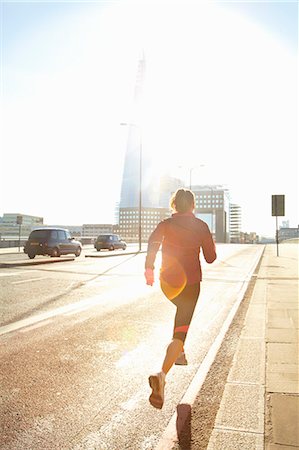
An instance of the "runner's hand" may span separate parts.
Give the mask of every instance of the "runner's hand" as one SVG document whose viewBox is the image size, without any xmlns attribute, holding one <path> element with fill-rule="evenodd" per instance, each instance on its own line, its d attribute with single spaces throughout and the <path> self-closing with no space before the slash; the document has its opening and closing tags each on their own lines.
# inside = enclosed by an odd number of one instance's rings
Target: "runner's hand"
<svg viewBox="0 0 299 450">
<path fill-rule="evenodd" d="M 144 275 L 146 279 L 146 284 L 152 286 L 154 282 L 154 273 L 153 269 L 147 268 L 144 273 Z"/>
</svg>

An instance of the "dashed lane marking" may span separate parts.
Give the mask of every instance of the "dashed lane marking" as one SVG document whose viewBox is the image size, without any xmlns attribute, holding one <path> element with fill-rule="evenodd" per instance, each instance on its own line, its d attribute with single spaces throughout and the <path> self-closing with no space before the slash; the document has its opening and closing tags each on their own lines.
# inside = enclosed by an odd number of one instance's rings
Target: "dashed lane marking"
<svg viewBox="0 0 299 450">
<path fill-rule="evenodd" d="M 31 270 L 21 270 L 16 272 L 0 273 L 0 277 L 5 277 L 21 275 L 26 273 L 26 274 L 30 272 L 35 272 L 39 270 L 33 269 Z"/>
<path fill-rule="evenodd" d="M 34 278 L 23 280 L 17 281 L 10 283 L 16 285 L 30 282 L 34 281 L 38 281 L 43 280 L 49 277 L 37 277 L 39 278 Z"/>
</svg>

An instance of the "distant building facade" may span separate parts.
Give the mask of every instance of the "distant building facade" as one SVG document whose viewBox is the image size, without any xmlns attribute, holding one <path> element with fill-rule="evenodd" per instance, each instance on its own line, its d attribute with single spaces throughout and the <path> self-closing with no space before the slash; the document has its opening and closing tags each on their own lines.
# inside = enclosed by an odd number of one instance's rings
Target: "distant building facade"
<svg viewBox="0 0 299 450">
<path fill-rule="evenodd" d="M 138 241 L 139 237 L 139 207 L 128 207 L 126 208 L 120 208 L 119 227 L 119 234 L 125 239 L 129 242 L 134 242 Z M 142 241 L 145 242 L 147 241 L 150 235 L 155 228 L 159 222 L 170 216 L 170 212 L 169 208 L 151 207 L 143 207 L 141 211 L 141 233 Z"/>
<path fill-rule="evenodd" d="M 278 231 L 278 235 L 279 241 L 282 241 L 292 239 L 298 239 L 299 237 L 299 226 L 297 228 L 283 227 L 281 227 Z"/>
<path fill-rule="evenodd" d="M 245 244 L 255 244 L 259 243 L 259 236 L 254 232 L 248 232 L 250 233 L 245 232 L 241 232 L 240 235 L 240 243 Z"/>
<path fill-rule="evenodd" d="M 46 225 L 43 227 L 49 227 L 64 228 L 68 230 L 72 236 L 77 238 L 81 237 L 82 233 L 82 226 L 78 225 L 58 225 L 54 224 L 56 225 Z"/>
<path fill-rule="evenodd" d="M 18 213 L 4 213 L 2 219 L 0 223 L 0 236 L 3 238 L 11 238 L 13 239 L 18 237 L 20 232 L 22 237 L 28 237 L 32 229 L 36 228 L 43 225 L 43 218 L 41 217 Z M 18 220 L 22 223 L 19 225 Z"/>
<path fill-rule="evenodd" d="M 182 185 L 182 181 L 177 178 L 166 176 L 157 177 L 153 176 L 148 176 L 146 182 L 148 187 L 146 195 L 142 192 L 141 217 L 141 233 L 142 241 L 146 242 L 158 223 L 171 215 L 170 206 L 169 207 L 171 195 Z M 123 193 L 119 210 L 119 232 L 122 237 L 128 241 L 135 242 L 139 239 L 139 196 L 129 197 L 123 182 Z"/>
<path fill-rule="evenodd" d="M 222 186 L 216 185 L 199 185 L 191 187 L 195 195 L 196 204 L 195 211 L 195 215 L 207 223 L 214 238 L 217 242 L 225 243 L 229 242 L 229 228 L 230 208 L 229 191 Z"/>
<path fill-rule="evenodd" d="M 82 237 L 85 238 L 89 238 L 96 239 L 98 235 L 102 234 L 113 233 L 115 232 L 115 226 L 112 224 L 83 224 L 82 229 Z"/>
<path fill-rule="evenodd" d="M 242 220 L 241 207 L 238 205 L 234 204 L 230 204 L 230 242 L 233 243 L 240 243 L 241 232 L 242 224 Z"/>
</svg>

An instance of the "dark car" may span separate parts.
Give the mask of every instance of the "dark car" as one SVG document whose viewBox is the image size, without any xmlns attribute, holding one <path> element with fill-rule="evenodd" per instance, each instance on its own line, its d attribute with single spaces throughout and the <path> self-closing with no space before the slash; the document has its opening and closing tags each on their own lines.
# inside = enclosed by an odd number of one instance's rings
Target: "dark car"
<svg viewBox="0 0 299 450">
<path fill-rule="evenodd" d="M 37 255 L 48 255 L 52 257 L 59 257 L 60 255 L 73 254 L 77 257 L 80 256 L 82 249 L 82 244 L 78 241 L 74 240 L 67 229 L 59 228 L 40 228 L 32 231 L 24 247 L 24 251 L 31 260 Z"/>
<path fill-rule="evenodd" d="M 98 236 L 94 244 L 94 248 L 95 247 L 97 251 L 99 251 L 103 249 L 107 249 L 111 251 L 117 249 L 121 249 L 125 250 L 127 246 L 126 242 L 121 239 L 118 235 L 114 234 L 103 234 Z"/>
</svg>

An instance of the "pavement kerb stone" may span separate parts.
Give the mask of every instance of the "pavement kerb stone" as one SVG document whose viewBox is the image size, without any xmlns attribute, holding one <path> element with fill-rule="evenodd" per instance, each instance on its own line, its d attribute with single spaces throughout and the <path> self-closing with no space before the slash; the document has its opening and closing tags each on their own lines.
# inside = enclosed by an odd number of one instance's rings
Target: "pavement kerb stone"
<svg viewBox="0 0 299 450">
<path fill-rule="evenodd" d="M 75 258 L 63 258 L 55 259 L 57 258 L 41 260 L 32 261 L 32 260 L 16 262 L 15 261 L 10 263 L 11 262 L 0 263 L 0 268 L 7 268 L 16 267 L 27 266 L 38 265 L 56 263 L 69 262 L 75 260 Z"/>
<path fill-rule="evenodd" d="M 140 251 L 129 252 L 119 253 L 113 253 L 103 254 L 99 254 L 91 255 L 93 254 L 87 255 L 89 254 L 85 255 L 86 258 L 90 257 L 91 258 L 103 258 L 107 257 L 120 256 L 135 255 L 143 253 L 147 253 L 147 251 L 146 250 L 142 250 Z"/>
<path fill-rule="evenodd" d="M 72 261 L 76 259 L 75 257 L 73 258 L 67 257 L 69 258 L 63 258 L 59 257 L 61 258 L 49 258 L 42 260 L 29 260 L 17 262 L 16 261 L 0 263 L 0 268 L 6 268 L 24 266 L 38 265 L 55 263 L 68 262 Z M 99 255 L 85 255 L 85 257 L 98 258 L 114 257 L 119 256 L 123 256 L 136 255 L 140 253 L 146 253 L 146 250 L 142 250 L 140 251 L 129 252 L 123 253 L 110 253 Z"/>
</svg>

